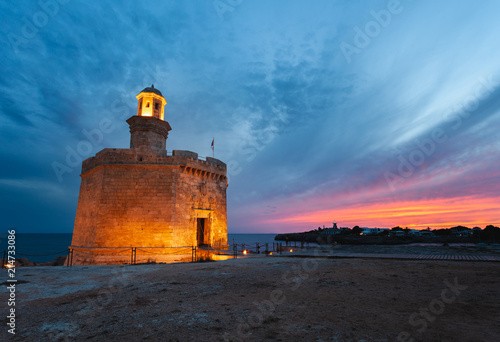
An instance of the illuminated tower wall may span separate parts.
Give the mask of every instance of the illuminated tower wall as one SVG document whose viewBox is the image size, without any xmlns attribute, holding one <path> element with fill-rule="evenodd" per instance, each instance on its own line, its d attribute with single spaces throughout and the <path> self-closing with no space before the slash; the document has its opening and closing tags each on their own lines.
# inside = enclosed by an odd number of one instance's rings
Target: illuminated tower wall
<svg viewBox="0 0 500 342">
<path fill-rule="evenodd" d="M 226 164 L 214 158 L 207 157 L 202 161 L 195 152 L 176 150 L 166 153 L 166 140 L 171 127 L 164 119 L 164 107 L 166 102 L 160 91 L 150 86 L 138 94 L 138 114 L 128 119 L 131 136 L 129 149 L 106 148 L 82 163 L 81 185 L 71 247 L 74 251 L 74 263 L 109 263 L 120 262 L 120 258 L 106 257 L 106 253 L 123 248 L 124 260 L 130 260 L 126 247 L 182 247 L 206 245 L 227 245 L 226 189 L 227 185 Z M 149 250 L 151 255 L 148 260 L 164 261 Z"/>
</svg>

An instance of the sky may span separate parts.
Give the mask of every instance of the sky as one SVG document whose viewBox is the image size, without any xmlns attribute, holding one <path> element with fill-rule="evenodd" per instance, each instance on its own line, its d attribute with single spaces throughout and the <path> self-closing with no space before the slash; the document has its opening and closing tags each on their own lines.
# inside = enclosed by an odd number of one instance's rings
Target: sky
<svg viewBox="0 0 500 342">
<path fill-rule="evenodd" d="M 211 141 L 215 138 L 215 157 L 228 164 L 228 233 L 274 233 L 303 231 L 336 224 L 340 226 L 431 228 L 500 225 L 500 44 L 499 1 L 346 1 L 250 0 L 120 1 L 22 0 L 0 2 L 0 161 L 0 229 L 17 228 L 18 232 L 72 233 L 79 193 L 81 162 L 106 147 L 128 148 L 130 136 L 125 120 L 136 113 L 136 94 L 153 83 L 166 97 L 165 119 L 173 126 L 167 141 L 167 150 L 193 150 L 201 156 L 211 156 Z M 102 124 L 111 122 L 111 127 L 104 130 Z"/>
</svg>

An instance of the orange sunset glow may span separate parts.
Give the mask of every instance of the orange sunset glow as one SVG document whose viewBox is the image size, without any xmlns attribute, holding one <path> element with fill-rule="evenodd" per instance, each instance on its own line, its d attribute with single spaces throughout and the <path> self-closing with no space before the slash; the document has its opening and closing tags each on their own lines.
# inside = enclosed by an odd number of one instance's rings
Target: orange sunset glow
<svg viewBox="0 0 500 342">
<path fill-rule="evenodd" d="M 462 197 L 460 198 L 413 201 L 407 201 L 349 206 L 332 209 L 315 211 L 282 217 L 266 221 L 265 223 L 289 227 L 288 230 L 292 231 L 294 227 L 310 227 L 311 229 L 324 224 L 328 226 L 334 221 L 338 222 L 340 226 L 346 226 L 351 227 L 355 225 L 370 227 L 390 228 L 396 226 L 400 226 L 415 229 L 425 229 L 429 226 L 431 229 L 448 228 L 459 225 L 464 225 L 472 228 L 478 226 L 483 228 L 490 223 L 496 225 L 500 224 L 498 198 L 480 198 Z"/>
<path fill-rule="evenodd" d="M 498 194 L 500 188 L 496 181 L 500 164 L 490 158 L 460 166 L 446 166 L 439 170 L 430 166 L 417 170 L 394 187 L 390 187 L 381 175 L 391 167 L 386 165 L 368 170 L 360 170 L 344 177 L 343 182 L 330 182 L 312 190 L 307 189 L 289 196 L 276 195 L 269 198 L 266 202 L 251 205 L 244 208 L 255 215 L 248 215 L 244 212 L 236 211 L 235 214 L 242 216 L 249 226 L 257 230 L 281 233 L 306 231 L 320 227 L 331 227 L 334 221 L 341 227 L 353 227 L 390 228 L 398 226 L 414 229 L 432 229 L 449 228 L 460 225 L 471 228 L 476 227 L 484 228 L 488 225 L 498 226 L 500 222 L 500 198 Z M 479 169 L 483 175 L 478 176 Z M 453 160 L 452 164 L 459 163 Z"/>
</svg>

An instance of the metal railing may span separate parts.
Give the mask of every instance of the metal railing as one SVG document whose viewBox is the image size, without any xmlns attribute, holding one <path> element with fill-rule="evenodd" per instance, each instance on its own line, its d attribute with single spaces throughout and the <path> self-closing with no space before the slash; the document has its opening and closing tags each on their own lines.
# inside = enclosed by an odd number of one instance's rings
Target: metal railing
<svg viewBox="0 0 500 342">
<path fill-rule="evenodd" d="M 223 255 L 235 258 L 242 255 L 255 254 L 266 254 L 281 253 L 288 250 L 290 247 L 301 248 L 308 247 L 310 243 L 304 242 L 299 242 L 299 246 L 287 242 L 285 246 L 281 242 L 265 243 L 257 243 L 247 244 L 243 243 L 239 244 L 234 242 L 230 245 L 224 244 L 201 246 L 160 247 L 71 247 L 62 251 L 40 255 L 17 253 L 18 256 L 41 257 L 68 253 L 64 265 L 68 267 L 73 266 L 75 251 L 79 256 L 86 255 L 90 257 L 109 256 L 121 256 L 130 255 L 130 264 L 134 265 L 137 264 L 137 256 L 145 256 L 158 257 L 170 255 L 189 255 L 191 252 L 191 262 L 196 262 L 202 260 L 206 260 L 206 255 Z M 7 258 L 7 251 L 3 251 L 2 264 L 2 268 L 6 268 Z M 143 263 L 152 263 L 157 261 L 148 262 Z"/>
</svg>

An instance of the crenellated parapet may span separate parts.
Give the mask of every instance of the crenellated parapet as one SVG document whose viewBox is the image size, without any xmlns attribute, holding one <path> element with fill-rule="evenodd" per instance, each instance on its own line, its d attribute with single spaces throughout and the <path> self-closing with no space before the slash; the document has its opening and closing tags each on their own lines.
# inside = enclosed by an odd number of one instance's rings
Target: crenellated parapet
<svg viewBox="0 0 500 342">
<path fill-rule="evenodd" d="M 103 165 L 163 165 L 167 166 L 178 167 L 182 173 L 208 179 L 227 182 L 227 165 L 220 160 L 207 156 L 205 160 L 199 159 L 198 154 L 190 151 L 184 151 L 176 150 L 172 151 L 172 155 L 167 155 L 167 153 L 157 153 L 150 151 L 140 151 L 136 149 L 128 149 L 106 148 L 97 153 L 95 157 L 91 157 L 82 162 L 82 177 L 93 170 Z"/>
</svg>

